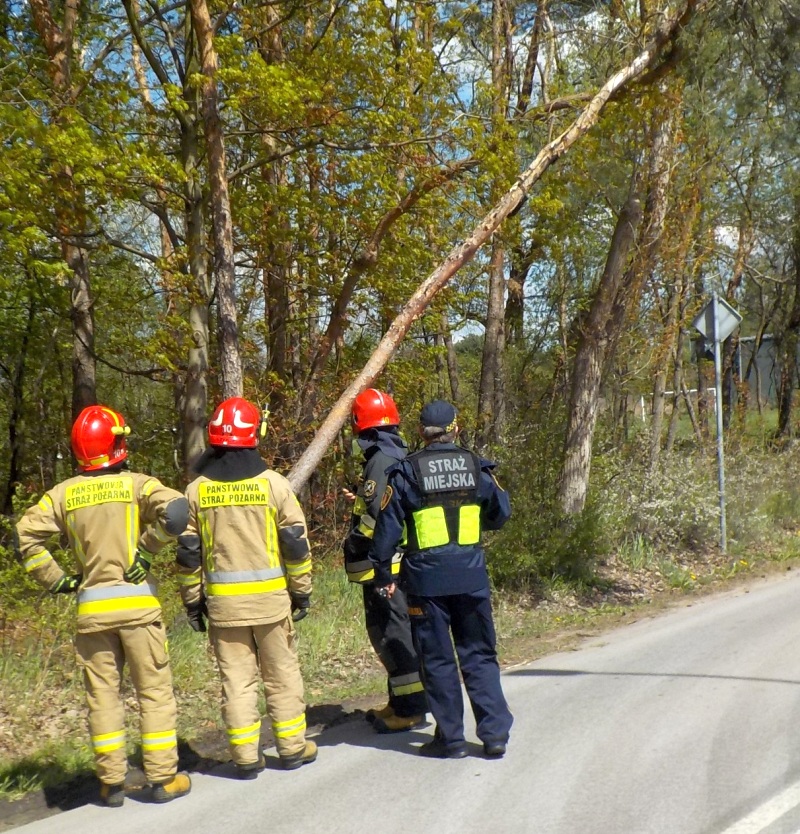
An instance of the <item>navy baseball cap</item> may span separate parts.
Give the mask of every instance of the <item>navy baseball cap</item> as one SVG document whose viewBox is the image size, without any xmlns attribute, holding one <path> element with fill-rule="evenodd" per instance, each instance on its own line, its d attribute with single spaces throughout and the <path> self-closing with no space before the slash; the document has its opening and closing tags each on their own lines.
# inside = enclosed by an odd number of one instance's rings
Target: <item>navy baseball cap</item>
<svg viewBox="0 0 800 834">
<path fill-rule="evenodd" d="M 429 427 L 438 427 L 450 432 L 455 428 L 457 412 L 454 406 L 449 402 L 442 400 L 436 400 L 425 405 L 422 409 L 420 415 L 420 422 L 422 426 Z"/>
</svg>

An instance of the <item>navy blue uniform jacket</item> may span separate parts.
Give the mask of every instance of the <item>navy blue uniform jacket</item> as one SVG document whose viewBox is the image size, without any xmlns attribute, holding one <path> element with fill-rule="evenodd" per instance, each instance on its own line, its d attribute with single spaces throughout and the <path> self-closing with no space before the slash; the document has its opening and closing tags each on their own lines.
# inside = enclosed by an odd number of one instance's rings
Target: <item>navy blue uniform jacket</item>
<svg viewBox="0 0 800 834">
<path fill-rule="evenodd" d="M 401 569 L 404 590 L 410 595 L 423 596 L 441 596 L 470 593 L 486 588 L 489 584 L 484 551 L 480 544 L 464 546 L 452 542 L 442 546 L 416 551 L 406 550 Z M 417 510 L 423 507 L 423 497 L 411 463 L 407 459 L 394 464 L 388 471 L 388 487 L 391 492 L 388 502 L 378 516 L 369 556 L 374 565 L 376 586 L 380 587 L 392 584 L 391 561 L 402 536 L 404 522 Z M 494 464 L 481 458 L 481 468 L 476 500 L 481 506 L 481 530 L 499 530 L 510 517 L 511 509 L 508 493 L 499 486 L 491 474 Z M 427 447 L 431 450 L 458 450 L 453 443 L 432 443 Z"/>
</svg>

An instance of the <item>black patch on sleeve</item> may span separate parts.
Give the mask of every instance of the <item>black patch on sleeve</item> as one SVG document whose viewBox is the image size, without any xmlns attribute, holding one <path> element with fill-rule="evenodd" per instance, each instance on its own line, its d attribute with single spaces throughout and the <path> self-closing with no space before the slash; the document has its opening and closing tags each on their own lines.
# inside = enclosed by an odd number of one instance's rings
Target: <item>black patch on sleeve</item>
<svg viewBox="0 0 800 834">
<path fill-rule="evenodd" d="M 301 524 L 279 529 L 279 537 L 282 555 L 289 561 L 301 561 L 306 557 L 310 550 L 306 536 L 304 527 Z"/>
<path fill-rule="evenodd" d="M 188 523 L 189 515 L 189 509 L 187 499 L 183 497 L 172 500 L 167 506 L 164 515 L 164 528 L 166 532 L 173 536 L 177 536 L 184 531 Z"/>
<path fill-rule="evenodd" d="M 179 536 L 177 551 L 177 561 L 180 566 L 193 570 L 195 570 L 200 567 L 202 563 L 201 542 L 200 537 L 196 535 Z"/>
</svg>

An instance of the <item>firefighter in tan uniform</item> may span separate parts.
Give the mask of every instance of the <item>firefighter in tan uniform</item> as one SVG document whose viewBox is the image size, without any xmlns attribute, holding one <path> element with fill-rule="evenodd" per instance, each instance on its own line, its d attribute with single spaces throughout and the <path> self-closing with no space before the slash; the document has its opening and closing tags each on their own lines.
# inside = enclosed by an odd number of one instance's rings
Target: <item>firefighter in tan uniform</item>
<svg viewBox="0 0 800 834">
<path fill-rule="evenodd" d="M 185 497 L 152 477 L 127 470 L 126 436 L 131 432 L 122 415 L 101 405 L 84 408 L 72 427 L 71 442 L 80 473 L 49 490 L 16 524 L 19 554 L 27 573 L 53 593 L 77 593 L 77 634 L 75 642 L 79 664 L 83 667 L 89 712 L 89 727 L 101 789 L 101 801 L 114 808 L 123 805 L 127 765 L 124 709 L 120 694 L 121 671 L 126 660 L 140 707 L 143 765 L 155 802 L 167 802 L 190 792 L 190 777 L 177 771 L 176 709 L 165 633 L 155 581 L 149 572 L 152 557 L 185 529 L 188 513 Z M 50 538 L 65 535 L 79 572 L 67 575 L 46 549 Z"/>
<path fill-rule="evenodd" d="M 266 467 L 256 448 L 265 425 L 259 408 L 238 396 L 219 404 L 208 426 L 209 447 L 194 467 L 199 476 L 188 486 L 189 524 L 179 540 L 178 555 L 182 599 L 193 629 L 205 632 L 207 616 L 210 639 L 220 671 L 223 696 L 222 709 L 232 757 L 240 779 L 253 779 L 266 765 L 259 748 L 261 721 L 257 704 L 259 673 L 264 682 L 267 710 L 283 769 L 294 769 L 317 759 L 317 744 L 305 739 L 306 725 L 304 692 L 295 643 L 296 635 L 293 623 L 307 614 L 312 590 L 310 551 L 304 514 L 286 478 Z"/>
</svg>

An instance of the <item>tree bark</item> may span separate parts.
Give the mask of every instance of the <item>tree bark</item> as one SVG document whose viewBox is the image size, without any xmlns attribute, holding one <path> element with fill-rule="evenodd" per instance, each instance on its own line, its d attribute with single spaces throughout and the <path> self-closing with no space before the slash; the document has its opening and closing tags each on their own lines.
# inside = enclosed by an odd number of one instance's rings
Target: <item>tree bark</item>
<svg viewBox="0 0 800 834">
<path fill-rule="evenodd" d="M 179 156 L 184 176 L 182 187 L 184 224 L 186 232 L 186 268 L 191 278 L 189 283 L 186 315 L 190 332 L 185 379 L 176 394 L 181 420 L 182 467 L 188 479 L 192 464 L 205 448 L 208 397 L 209 339 L 209 307 L 210 291 L 206 245 L 204 196 L 202 189 L 198 141 L 200 116 L 199 93 L 189 80 L 198 69 L 191 19 L 188 15 L 185 21 L 184 73 L 178 73 L 183 84 L 182 97 L 185 106 L 172 108 L 172 114 L 179 127 Z M 164 89 L 173 84 L 164 66 L 150 47 L 140 26 L 135 0 L 122 0 L 134 39 L 151 70 Z"/>
<path fill-rule="evenodd" d="M 778 425 L 776 431 L 776 438 L 786 439 L 792 436 L 793 432 L 791 421 L 794 401 L 794 396 L 798 378 L 798 348 L 800 344 L 800 189 L 795 194 L 794 207 L 795 211 L 793 240 L 794 292 L 793 303 L 789 318 L 779 343 L 778 350 L 780 364 Z"/>
<path fill-rule="evenodd" d="M 33 298 L 29 296 L 25 326 L 11 378 L 11 400 L 9 404 L 8 430 L 9 469 L 2 502 L 2 512 L 8 515 L 13 514 L 13 500 L 15 487 L 20 478 L 21 448 L 19 430 L 22 421 L 25 372 L 29 346 L 36 314 L 36 305 Z"/>
<path fill-rule="evenodd" d="M 580 339 L 574 359 L 564 451 L 564 458 L 558 484 L 557 499 L 564 515 L 577 515 L 583 510 L 588 490 L 593 440 L 597 418 L 600 387 L 610 335 L 607 329 L 614 312 L 614 307 L 626 269 L 629 252 L 634 242 L 642 211 L 637 191 L 637 178 L 634 174 L 631 190 L 616 224 L 605 266 L 587 318 L 583 325 Z"/>
<path fill-rule="evenodd" d="M 644 280 L 652 280 L 663 234 L 667 210 L 672 154 L 674 148 L 678 102 L 666 102 L 665 108 L 657 108 L 654 114 L 656 122 L 650 150 L 649 179 L 650 186 L 645 211 L 645 224 L 641 263 Z M 667 290 L 667 309 L 663 321 L 662 355 L 657 362 L 653 385 L 653 393 L 650 448 L 650 467 L 655 467 L 661 448 L 661 437 L 665 405 L 666 381 L 670 355 L 674 347 L 680 302 L 679 288 L 674 285 Z"/>
<path fill-rule="evenodd" d="M 479 389 L 477 429 L 475 439 L 476 448 L 479 450 L 498 440 L 502 432 L 501 416 L 503 389 L 502 377 L 503 373 L 504 339 L 504 297 L 505 281 L 504 276 L 505 248 L 495 239 L 489 264 L 488 299 Z"/>
<path fill-rule="evenodd" d="M 506 249 L 499 234 L 495 234 L 492 240 L 492 250 L 488 267 L 487 311 L 485 325 L 478 402 L 477 429 L 475 437 L 476 448 L 480 450 L 499 439 L 503 430 L 503 401 L 504 388 L 502 380 L 505 348 L 504 300 L 505 296 L 505 263 Z M 495 141 L 500 145 L 506 130 L 506 103 L 509 78 L 507 70 L 507 54 L 504 22 L 507 13 L 504 0 L 492 0 L 492 122 Z M 495 201 L 502 193 L 503 186 L 499 174 L 495 178 L 492 189 L 492 196 Z"/>
<path fill-rule="evenodd" d="M 218 337 L 220 356 L 221 386 L 223 398 L 243 395 L 243 374 L 239 347 L 232 220 L 226 166 L 226 157 L 222 124 L 219 115 L 218 96 L 216 79 L 218 60 L 213 41 L 213 29 L 206 0 L 190 0 L 191 16 L 197 43 L 203 80 L 201 84 L 202 96 L 201 105 L 208 155 L 208 163 L 215 248 L 215 264 L 218 316 Z"/>
<path fill-rule="evenodd" d="M 449 324 L 446 313 L 442 313 L 442 321 L 441 332 L 446 351 L 447 361 L 447 370 L 449 382 L 451 401 L 458 407 L 460 404 L 460 390 L 458 364 Z"/>
<path fill-rule="evenodd" d="M 698 11 L 706 7 L 708 0 L 688 0 L 679 12 L 665 19 L 654 36 L 634 60 L 609 78 L 571 125 L 542 149 L 515 183 L 465 240 L 451 251 L 447 257 L 422 283 L 392 323 L 362 370 L 354 379 L 331 409 L 309 445 L 289 473 L 288 478 L 296 490 L 305 484 L 344 423 L 349 418 L 352 402 L 359 393 L 370 384 L 386 365 L 413 323 L 424 311 L 431 300 L 463 265 L 469 262 L 478 250 L 526 196 L 545 171 L 596 123 L 603 108 L 613 93 L 623 88 L 658 60 L 665 48 Z"/>
<path fill-rule="evenodd" d="M 70 270 L 69 284 L 71 296 L 70 314 L 73 337 L 72 368 L 72 414 L 74 419 L 86 405 L 96 404 L 96 366 L 94 346 L 94 325 L 88 253 L 80 244 L 86 233 L 86 210 L 83 192 L 75 182 L 73 172 L 69 165 L 65 165 L 57 176 L 56 187 L 56 224 L 63 257 Z M 64 108 L 74 103 L 75 92 L 71 78 L 71 65 L 75 27 L 78 19 L 79 0 L 69 0 L 65 4 L 62 27 L 53 18 L 48 0 L 30 0 L 30 4 L 34 25 L 48 55 L 51 76 L 56 98 Z M 66 117 L 63 109 L 54 114 L 55 122 L 62 122 Z"/>
</svg>

